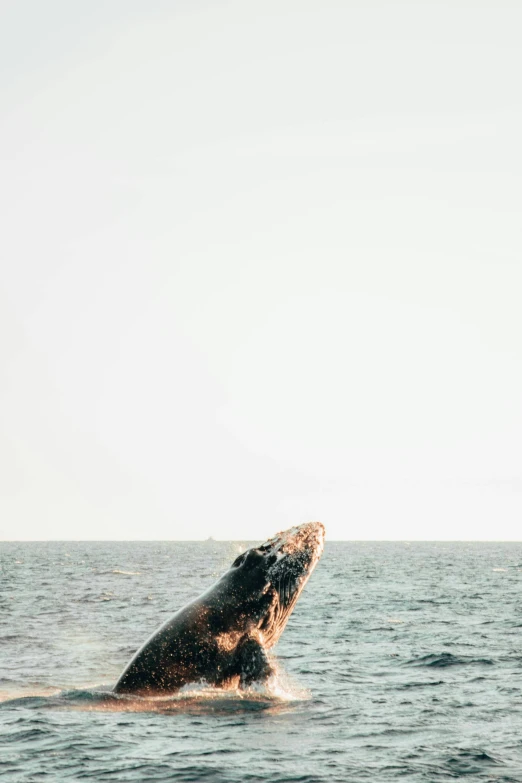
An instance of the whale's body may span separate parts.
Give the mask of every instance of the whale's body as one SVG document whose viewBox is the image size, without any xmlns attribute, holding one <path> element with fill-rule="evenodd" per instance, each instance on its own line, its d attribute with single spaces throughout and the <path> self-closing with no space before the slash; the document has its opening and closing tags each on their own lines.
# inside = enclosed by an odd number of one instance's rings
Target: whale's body
<svg viewBox="0 0 522 783">
<path fill-rule="evenodd" d="M 266 680 L 273 672 L 266 652 L 277 642 L 304 586 L 322 553 L 324 542 L 324 526 L 320 523 L 307 523 L 276 535 L 259 547 L 248 550 L 236 559 L 229 570 L 211 587 L 200 596 L 180 610 L 154 633 L 137 652 L 126 667 L 115 687 L 115 692 L 149 695 L 172 693 L 186 684 L 203 681 L 216 686 L 247 686 L 253 682 Z"/>
</svg>

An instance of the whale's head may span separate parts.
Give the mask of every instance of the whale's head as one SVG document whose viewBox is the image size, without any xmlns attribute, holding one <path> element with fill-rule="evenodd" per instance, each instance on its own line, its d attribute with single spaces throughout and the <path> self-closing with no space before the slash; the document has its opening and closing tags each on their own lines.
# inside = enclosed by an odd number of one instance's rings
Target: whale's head
<svg viewBox="0 0 522 783">
<path fill-rule="evenodd" d="M 225 576 L 241 608 L 239 613 L 249 626 L 249 631 L 257 633 L 263 646 L 269 648 L 277 642 L 306 583 L 321 556 L 324 547 L 325 529 L 321 522 L 309 522 L 279 533 L 259 546 L 247 550 L 236 559 Z"/>
</svg>

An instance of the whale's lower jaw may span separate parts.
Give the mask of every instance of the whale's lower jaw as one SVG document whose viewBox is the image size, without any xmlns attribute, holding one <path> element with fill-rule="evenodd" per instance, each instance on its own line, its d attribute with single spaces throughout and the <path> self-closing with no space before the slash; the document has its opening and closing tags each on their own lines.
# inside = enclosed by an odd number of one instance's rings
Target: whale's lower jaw
<svg viewBox="0 0 522 783">
<path fill-rule="evenodd" d="M 324 548 L 325 528 L 321 523 L 315 522 L 302 525 L 277 534 L 259 548 L 277 557 L 268 570 L 268 575 L 274 594 L 274 604 L 269 615 L 261 625 L 264 646 L 268 648 L 273 647 L 281 635 L 302 591 L 311 575 L 321 556 Z"/>
</svg>

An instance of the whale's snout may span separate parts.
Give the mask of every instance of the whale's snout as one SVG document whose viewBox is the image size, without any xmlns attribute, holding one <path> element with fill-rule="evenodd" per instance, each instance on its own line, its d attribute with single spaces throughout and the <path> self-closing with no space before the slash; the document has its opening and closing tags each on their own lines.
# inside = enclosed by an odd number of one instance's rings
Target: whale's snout
<svg viewBox="0 0 522 783">
<path fill-rule="evenodd" d="M 268 555 L 276 556 L 276 562 L 284 558 L 298 560 L 304 564 L 308 560 L 313 563 L 313 568 L 323 552 L 325 536 L 325 528 L 321 522 L 308 522 L 277 534 L 260 547 L 260 551 L 264 551 Z"/>
</svg>

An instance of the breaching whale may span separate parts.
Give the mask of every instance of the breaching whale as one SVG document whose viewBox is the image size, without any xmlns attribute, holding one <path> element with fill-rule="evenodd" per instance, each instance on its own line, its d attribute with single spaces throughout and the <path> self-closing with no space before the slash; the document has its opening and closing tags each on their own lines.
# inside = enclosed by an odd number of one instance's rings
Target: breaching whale
<svg viewBox="0 0 522 783">
<path fill-rule="evenodd" d="M 239 556 L 219 580 L 199 597 L 182 608 L 156 631 L 135 654 L 123 672 L 114 689 L 116 693 L 130 693 L 145 696 L 168 694 L 187 684 L 203 681 L 219 687 L 245 687 L 256 681 L 265 681 L 273 671 L 266 652 L 277 642 L 304 587 L 323 551 L 325 530 L 321 523 L 313 521 L 277 534 L 260 546 L 249 549 Z"/>
</svg>

